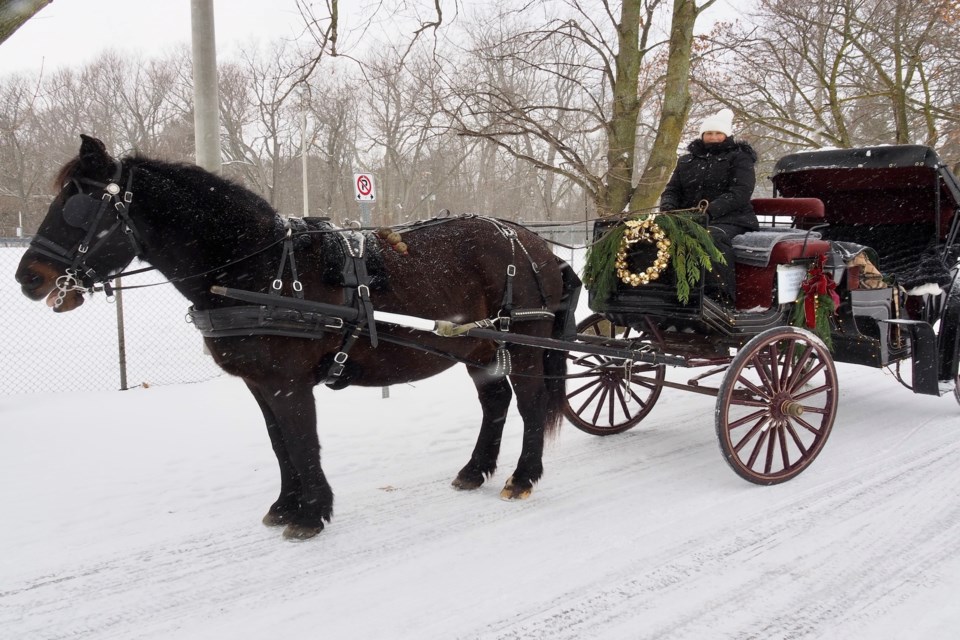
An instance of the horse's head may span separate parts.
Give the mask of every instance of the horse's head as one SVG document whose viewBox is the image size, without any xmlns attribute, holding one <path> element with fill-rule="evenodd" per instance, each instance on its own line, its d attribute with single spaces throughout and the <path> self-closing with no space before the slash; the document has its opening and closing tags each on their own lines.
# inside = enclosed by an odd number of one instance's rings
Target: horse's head
<svg viewBox="0 0 960 640">
<path fill-rule="evenodd" d="M 132 197 L 130 190 L 132 170 L 124 171 L 123 165 L 108 154 L 103 142 L 81 134 L 82 142 L 78 156 L 66 164 L 58 175 L 59 192 L 50 205 L 47 213 L 17 269 L 16 278 L 26 296 L 34 300 L 46 299 L 48 305 L 58 312 L 73 310 L 83 303 L 83 294 L 125 268 L 141 251 L 141 240 L 128 212 Z"/>
</svg>

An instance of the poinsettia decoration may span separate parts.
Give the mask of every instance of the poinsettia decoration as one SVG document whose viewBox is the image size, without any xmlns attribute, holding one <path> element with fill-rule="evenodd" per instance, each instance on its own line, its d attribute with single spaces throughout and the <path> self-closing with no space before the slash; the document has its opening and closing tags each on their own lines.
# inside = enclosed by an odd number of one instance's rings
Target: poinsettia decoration
<svg viewBox="0 0 960 640">
<path fill-rule="evenodd" d="M 820 254 L 813 261 L 801 286 L 794 310 L 792 322 L 793 326 L 805 326 L 813 331 L 832 352 L 832 346 L 830 320 L 835 313 L 840 301 L 836 290 L 837 286 L 830 273 L 824 270 L 825 256 Z"/>
</svg>

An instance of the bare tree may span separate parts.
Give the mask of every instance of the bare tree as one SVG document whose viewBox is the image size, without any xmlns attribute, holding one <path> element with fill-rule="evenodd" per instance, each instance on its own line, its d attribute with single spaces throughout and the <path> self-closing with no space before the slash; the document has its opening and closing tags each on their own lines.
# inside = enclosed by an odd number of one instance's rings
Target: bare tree
<svg viewBox="0 0 960 640">
<path fill-rule="evenodd" d="M 845 147 L 867 144 L 920 142 L 936 147 L 946 143 L 958 125 L 955 88 L 960 80 L 960 64 L 956 63 L 955 43 L 959 35 L 957 17 L 960 12 L 959 0 L 842 0 L 828 5 L 790 0 L 761 0 L 749 34 L 742 29 L 728 34 L 724 41 L 728 46 L 718 62 L 728 70 L 723 82 L 703 82 L 703 89 L 753 123 L 755 133 L 781 144 L 781 149 L 829 146 Z"/>
<path fill-rule="evenodd" d="M 471 53 L 486 64 L 484 74 L 468 73 L 466 82 L 452 82 L 448 111 L 457 129 L 464 135 L 486 138 L 505 152 L 530 163 L 542 173 L 562 176 L 587 191 L 601 215 L 653 205 L 676 159 L 676 150 L 689 107 L 688 77 L 694 25 L 699 14 L 714 1 L 675 0 L 668 41 L 657 40 L 658 14 L 667 5 L 660 0 L 625 0 L 617 6 L 609 2 L 543 2 L 532 3 L 554 18 L 540 24 L 540 18 L 510 10 L 501 13 L 484 40 L 477 40 Z M 652 100 L 657 90 L 663 91 L 662 114 L 643 179 L 638 182 L 638 133 L 646 101 Z M 604 149 L 598 163 L 595 152 L 598 142 Z M 661 64 L 659 73 L 649 74 L 650 67 Z M 665 58 L 655 53 L 664 48 L 669 52 Z M 639 85 L 642 76 L 649 84 Z"/>
</svg>

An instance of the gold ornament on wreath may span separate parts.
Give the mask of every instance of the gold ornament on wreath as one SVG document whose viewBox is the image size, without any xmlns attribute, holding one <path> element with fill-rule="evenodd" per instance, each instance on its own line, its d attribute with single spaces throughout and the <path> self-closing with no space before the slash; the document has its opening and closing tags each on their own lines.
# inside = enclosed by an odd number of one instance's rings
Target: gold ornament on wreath
<svg viewBox="0 0 960 640">
<path fill-rule="evenodd" d="M 661 273 L 669 266 L 670 254 L 669 250 L 671 243 L 662 229 L 655 221 L 655 215 L 642 220 L 630 220 L 625 222 L 626 229 L 621 240 L 615 263 L 616 273 L 621 282 L 635 287 L 658 279 Z M 628 265 L 627 258 L 629 247 L 638 242 L 646 242 L 657 246 L 657 254 L 652 264 L 640 273 L 631 272 Z"/>
</svg>

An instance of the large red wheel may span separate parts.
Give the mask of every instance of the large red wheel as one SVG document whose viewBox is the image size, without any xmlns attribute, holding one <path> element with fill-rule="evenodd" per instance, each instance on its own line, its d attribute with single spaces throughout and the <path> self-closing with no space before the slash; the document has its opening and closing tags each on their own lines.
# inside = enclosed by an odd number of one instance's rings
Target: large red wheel
<svg viewBox="0 0 960 640">
<path fill-rule="evenodd" d="M 735 472 L 748 481 L 766 485 L 779 483 L 793 478 L 809 466 L 820 452 L 831 431 L 837 410 L 838 390 L 836 370 L 831 355 L 821 340 L 808 331 L 792 327 L 775 327 L 754 337 L 737 353 L 720 385 L 716 407 L 716 429 L 722 454 Z"/>
<path fill-rule="evenodd" d="M 594 435 L 610 435 L 623 432 L 638 424 L 650 411 L 660 395 L 665 374 L 665 366 L 634 362 L 629 369 L 629 376 L 623 360 L 609 357 L 568 353 L 565 415 L 577 428 Z M 593 314 L 578 324 L 578 333 L 628 341 L 636 348 L 644 343 L 653 344 L 653 335 L 646 331 L 615 325 L 597 314 Z"/>
</svg>

